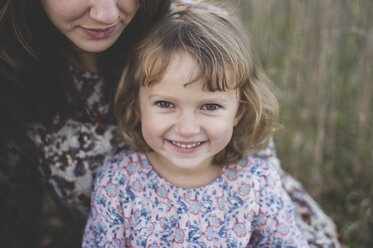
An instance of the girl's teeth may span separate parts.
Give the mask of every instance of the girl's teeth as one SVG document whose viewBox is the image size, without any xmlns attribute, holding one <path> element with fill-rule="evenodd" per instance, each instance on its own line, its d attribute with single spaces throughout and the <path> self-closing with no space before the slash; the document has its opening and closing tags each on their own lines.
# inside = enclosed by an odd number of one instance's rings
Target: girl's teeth
<svg viewBox="0 0 373 248">
<path fill-rule="evenodd" d="M 192 148 L 197 146 L 201 144 L 201 142 L 200 142 L 193 144 L 187 144 L 189 145 L 182 144 L 172 141 L 171 140 L 172 144 L 173 144 L 179 147 L 184 148 Z"/>
</svg>

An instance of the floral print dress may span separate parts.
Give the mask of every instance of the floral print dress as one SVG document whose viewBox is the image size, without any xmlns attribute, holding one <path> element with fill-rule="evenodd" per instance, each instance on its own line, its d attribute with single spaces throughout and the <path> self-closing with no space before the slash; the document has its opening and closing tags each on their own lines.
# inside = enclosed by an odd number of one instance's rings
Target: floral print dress
<svg viewBox="0 0 373 248">
<path fill-rule="evenodd" d="M 248 157 L 236 163 L 224 167 L 220 176 L 208 185 L 199 188 L 187 189 L 176 187 L 169 183 L 154 170 L 144 153 L 125 150 L 107 163 L 98 174 L 92 197 L 91 211 L 84 234 L 83 247 L 298 247 L 307 248 L 308 244 L 296 225 L 294 209 L 289 197 L 283 189 L 276 169 L 265 160 Z"/>
</svg>

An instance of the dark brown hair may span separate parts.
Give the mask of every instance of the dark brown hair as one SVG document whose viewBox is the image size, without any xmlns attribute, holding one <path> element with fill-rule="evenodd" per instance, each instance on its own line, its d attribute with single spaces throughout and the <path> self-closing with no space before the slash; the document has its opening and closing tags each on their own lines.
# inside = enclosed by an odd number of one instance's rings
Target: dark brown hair
<svg viewBox="0 0 373 248">
<path fill-rule="evenodd" d="M 278 107 L 276 99 L 270 89 L 270 83 L 254 53 L 245 31 L 238 20 L 232 18 L 224 12 L 190 8 L 180 7 L 162 19 L 138 46 L 133 55 L 133 60 L 126 65 L 117 90 L 114 108 L 116 118 L 126 143 L 135 149 L 143 151 L 150 151 L 142 136 L 140 117 L 138 106 L 138 93 L 141 86 L 150 86 L 157 83 L 162 77 L 166 71 L 171 58 L 176 52 L 185 52 L 194 57 L 199 69 L 199 75 L 189 83 L 200 80 L 204 83 L 204 88 L 210 91 L 218 91 L 225 90 L 228 86 L 226 75 L 227 68 L 233 72 L 235 80 L 234 87 L 240 92 L 240 108 L 244 113 L 242 119 L 234 129 L 231 141 L 223 151 L 215 156 L 215 163 L 222 164 L 235 162 L 245 154 L 262 148 L 267 145 L 272 135 Z"/>
<path fill-rule="evenodd" d="M 59 32 L 54 26 L 44 12 L 39 0 L 5 0 L 0 2 L 0 113 L 2 121 L 2 130 L 0 134 L 0 140 L 2 144 L 7 143 L 11 140 L 23 134 L 27 124 L 34 121 L 50 121 L 54 115 L 63 111 L 66 101 L 67 95 L 71 94 L 72 86 L 68 83 L 72 81 L 68 74 L 64 53 L 71 50 L 71 42 Z M 115 44 L 99 55 L 99 73 L 105 78 L 107 98 L 111 97 L 118 81 L 128 53 L 136 42 L 141 39 L 151 25 L 168 11 L 170 4 L 170 0 L 139 0 L 140 7 L 136 15 Z"/>
</svg>

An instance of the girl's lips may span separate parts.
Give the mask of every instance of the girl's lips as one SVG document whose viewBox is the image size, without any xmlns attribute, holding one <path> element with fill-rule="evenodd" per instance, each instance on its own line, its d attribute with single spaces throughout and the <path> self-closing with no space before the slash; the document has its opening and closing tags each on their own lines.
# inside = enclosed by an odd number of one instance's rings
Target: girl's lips
<svg viewBox="0 0 373 248">
<path fill-rule="evenodd" d="M 184 148 L 192 148 L 197 146 L 201 144 L 201 142 L 194 142 L 184 143 L 180 143 L 175 141 L 171 141 L 171 143 L 179 147 Z"/>
<path fill-rule="evenodd" d="M 193 153 L 197 151 L 205 142 L 179 142 L 175 141 L 167 140 L 177 152 L 184 153 Z"/>
<path fill-rule="evenodd" d="M 82 26 L 82 29 L 86 34 L 95 39 L 104 39 L 108 37 L 114 32 L 116 25 L 111 27 L 103 29 L 93 29 L 83 28 Z"/>
</svg>

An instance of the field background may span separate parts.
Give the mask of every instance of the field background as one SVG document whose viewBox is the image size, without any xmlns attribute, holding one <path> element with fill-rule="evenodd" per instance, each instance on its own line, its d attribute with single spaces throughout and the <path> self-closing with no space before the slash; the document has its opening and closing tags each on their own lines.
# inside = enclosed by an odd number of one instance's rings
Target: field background
<svg viewBox="0 0 373 248">
<path fill-rule="evenodd" d="M 277 87 L 280 106 L 280 128 L 275 135 L 275 141 L 279 157 L 285 170 L 301 181 L 306 189 L 335 221 L 349 248 L 373 248 L 373 86 L 373 0 L 222 0 L 228 7 L 236 9 L 247 27 L 257 53 L 267 73 Z M 46 196 L 42 247 L 73 247 L 66 244 L 73 233 L 73 229 L 49 198 Z"/>
<path fill-rule="evenodd" d="M 373 28 L 373 0 L 241 0 L 231 2 L 238 5 L 243 21 L 247 26 L 258 55 L 267 73 L 279 90 L 280 120 L 281 127 L 275 135 L 275 141 L 279 157 L 285 170 L 301 181 L 307 190 L 336 222 L 349 247 L 373 247 Z"/>
</svg>

